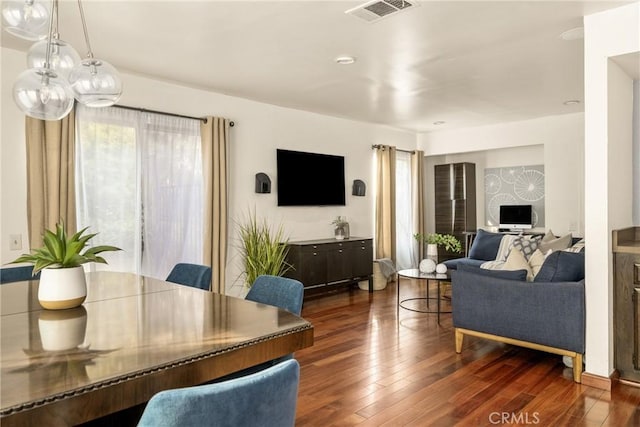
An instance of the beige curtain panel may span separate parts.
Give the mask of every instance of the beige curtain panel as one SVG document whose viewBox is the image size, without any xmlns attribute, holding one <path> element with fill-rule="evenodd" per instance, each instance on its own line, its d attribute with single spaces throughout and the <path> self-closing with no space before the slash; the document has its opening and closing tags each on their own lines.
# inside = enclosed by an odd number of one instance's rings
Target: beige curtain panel
<svg viewBox="0 0 640 427">
<path fill-rule="evenodd" d="M 396 147 L 383 145 L 378 145 L 376 151 L 377 177 L 375 224 L 376 259 L 389 258 L 396 262 L 396 169 Z"/>
<path fill-rule="evenodd" d="M 414 220 L 413 229 L 414 233 L 424 234 L 426 229 L 425 224 L 425 193 L 424 184 L 425 180 L 424 157 L 424 152 L 420 150 L 413 151 L 411 168 L 412 190 L 413 190 L 412 199 L 413 218 Z M 418 261 L 424 259 L 424 245 L 416 242 L 418 249 L 417 253 L 418 257 Z"/>
<path fill-rule="evenodd" d="M 65 223 L 67 230 L 76 231 L 75 186 L 75 113 L 73 109 L 70 114 L 61 120 L 57 121 L 47 121 L 26 117 L 27 189 L 27 209 L 29 240 L 30 250 L 43 246 L 42 236 L 45 229 L 55 229 L 55 225 L 61 220 Z"/>
<path fill-rule="evenodd" d="M 227 175 L 230 126 L 230 120 L 216 117 L 207 117 L 206 121 L 201 124 L 203 166 L 203 174 L 205 189 L 204 208 L 205 212 L 204 237 L 204 262 L 212 267 L 212 276 L 211 291 L 225 294 L 225 272 L 227 252 L 228 194 L 228 180 Z"/>
</svg>

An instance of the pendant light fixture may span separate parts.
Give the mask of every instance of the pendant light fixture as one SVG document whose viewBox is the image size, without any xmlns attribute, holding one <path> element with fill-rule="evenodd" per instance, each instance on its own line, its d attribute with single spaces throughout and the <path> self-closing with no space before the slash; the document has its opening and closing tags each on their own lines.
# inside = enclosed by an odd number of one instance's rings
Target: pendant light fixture
<svg viewBox="0 0 640 427">
<path fill-rule="evenodd" d="M 106 61 L 94 58 L 89 39 L 83 8 L 80 0 L 78 0 L 78 3 L 83 29 L 87 50 L 87 58 L 83 60 L 72 69 L 69 75 L 69 82 L 76 98 L 81 103 L 90 107 L 101 107 L 110 106 L 116 103 L 119 99 L 122 93 L 122 84 L 119 76 L 115 68 Z"/>
<path fill-rule="evenodd" d="M 52 38 L 39 41 L 34 44 L 27 53 L 27 68 L 45 68 L 47 51 L 50 53 L 49 62 L 49 68 L 53 71 L 67 79 L 71 70 L 76 64 L 80 62 L 80 56 L 70 44 L 60 39 L 60 36 L 58 27 L 59 21 L 57 1 L 53 5 L 52 11 L 53 23 Z"/>
<path fill-rule="evenodd" d="M 78 4 L 87 50 L 87 58 L 83 60 L 71 46 L 59 38 L 58 25 L 58 0 L 52 0 L 51 5 L 51 12 L 45 8 L 49 23 L 46 39 L 34 44 L 27 55 L 27 64 L 29 69 L 20 74 L 13 88 L 13 97 L 17 105 L 26 115 L 43 120 L 58 120 L 69 114 L 76 98 L 79 102 L 91 107 L 103 107 L 115 104 L 121 96 L 122 84 L 116 69 L 106 61 L 94 58 L 89 39 L 83 8 L 80 0 Z M 3 7 L 3 16 L 7 30 L 12 29 L 11 33 L 26 39 L 25 34 L 32 34 L 35 26 L 34 15 L 40 20 L 44 13 L 39 0 L 25 0 L 21 1 L 8 1 Z M 24 9 L 32 11 L 27 13 Z"/>
<path fill-rule="evenodd" d="M 11 34 L 24 39 L 33 41 L 43 39 L 47 36 L 48 32 L 49 12 L 48 1 L 42 0 L 7 0 L 2 2 L 2 16 L 5 22 L 5 29 Z"/>
<path fill-rule="evenodd" d="M 68 82 L 52 69 L 50 65 L 51 49 L 53 34 L 53 24 L 57 6 L 57 0 L 54 0 L 49 22 L 49 35 L 47 39 L 45 58 L 44 62 L 41 66 L 30 68 L 20 74 L 13 87 L 13 98 L 20 109 L 27 115 L 34 118 L 45 120 L 59 120 L 68 115 L 73 107 L 74 97 Z"/>
</svg>

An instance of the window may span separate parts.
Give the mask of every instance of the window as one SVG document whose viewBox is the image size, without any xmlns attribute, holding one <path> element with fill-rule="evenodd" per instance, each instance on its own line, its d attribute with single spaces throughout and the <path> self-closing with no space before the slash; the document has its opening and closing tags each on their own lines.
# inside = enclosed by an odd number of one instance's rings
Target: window
<svg viewBox="0 0 640 427">
<path fill-rule="evenodd" d="M 203 189 L 200 123 L 196 120 L 117 108 L 90 108 L 78 106 L 76 122 L 76 196 L 78 228 L 90 226 L 89 231 L 99 233 L 93 241 L 97 244 L 111 244 L 120 247 L 124 251 L 108 254 L 109 265 L 91 264 L 92 268 L 133 272 L 163 279 L 177 262 L 202 263 L 203 209 Z"/>
<path fill-rule="evenodd" d="M 415 249 L 414 228 L 414 216 L 413 201 L 412 197 L 413 189 L 411 170 L 412 152 L 396 151 L 396 262 L 398 270 L 411 268 L 418 264 L 417 255 L 414 250 Z"/>
</svg>

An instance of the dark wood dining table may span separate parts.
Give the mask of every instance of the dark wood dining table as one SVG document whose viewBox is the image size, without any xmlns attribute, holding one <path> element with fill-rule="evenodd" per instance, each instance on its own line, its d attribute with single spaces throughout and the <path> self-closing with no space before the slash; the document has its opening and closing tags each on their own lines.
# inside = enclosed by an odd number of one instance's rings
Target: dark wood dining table
<svg viewBox="0 0 640 427">
<path fill-rule="evenodd" d="M 128 273 L 96 272 L 87 274 L 87 300 L 77 309 L 53 311 L 42 309 L 37 300 L 38 280 L 4 284 L 0 286 L 1 311 L 0 406 L 0 422 L 1 426 L 67 426 L 80 424 L 145 403 L 156 393 L 165 389 L 192 386 L 216 379 L 231 373 L 296 351 L 313 344 L 313 325 L 301 318 L 278 308 L 215 293 Z"/>
</svg>

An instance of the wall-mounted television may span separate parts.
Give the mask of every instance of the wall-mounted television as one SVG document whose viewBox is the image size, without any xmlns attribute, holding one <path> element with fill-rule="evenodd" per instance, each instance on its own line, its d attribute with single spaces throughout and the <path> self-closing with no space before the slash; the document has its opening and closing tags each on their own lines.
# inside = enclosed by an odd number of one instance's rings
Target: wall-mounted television
<svg viewBox="0 0 640 427">
<path fill-rule="evenodd" d="M 528 229 L 532 228 L 532 205 L 501 205 L 499 213 L 499 227 L 502 229 Z"/>
<path fill-rule="evenodd" d="M 277 149 L 277 194 L 278 206 L 316 206 L 345 205 L 345 188 L 344 157 L 340 156 L 288 150 Z"/>
</svg>

